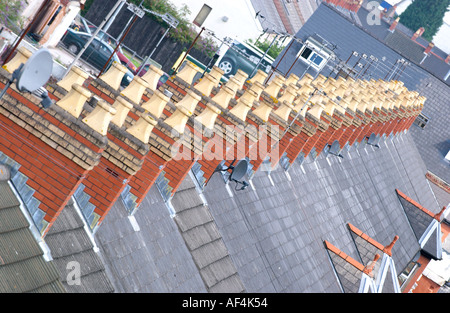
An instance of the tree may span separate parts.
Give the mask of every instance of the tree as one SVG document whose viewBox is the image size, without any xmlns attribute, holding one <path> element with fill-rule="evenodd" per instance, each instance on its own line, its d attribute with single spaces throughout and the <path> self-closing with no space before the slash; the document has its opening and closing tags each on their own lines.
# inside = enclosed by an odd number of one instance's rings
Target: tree
<svg viewBox="0 0 450 313">
<path fill-rule="evenodd" d="M 0 0 L 0 23 L 8 27 L 22 27 L 23 20 L 20 14 L 25 7 L 24 3 L 19 0 Z"/>
<path fill-rule="evenodd" d="M 254 45 L 264 52 L 268 49 L 272 41 L 267 39 L 263 41 L 258 40 L 255 42 L 251 39 L 245 41 Z M 273 44 L 267 52 L 268 55 L 275 59 L 283 49 L 285 47 L 281 46 L 278 42 Z"/>
<path fill-rule="evenodd" d="M 450 0 L 417 0 L 410 4 L 407 8 L 400 16 L 401 23 L 410 29 L 415 31 L 421 27 L 425 27 L 425 31 L 422 37 L 430 42 L 434 36 L 442 25 L 444 16 L 450 5 Z"/>
</svg>

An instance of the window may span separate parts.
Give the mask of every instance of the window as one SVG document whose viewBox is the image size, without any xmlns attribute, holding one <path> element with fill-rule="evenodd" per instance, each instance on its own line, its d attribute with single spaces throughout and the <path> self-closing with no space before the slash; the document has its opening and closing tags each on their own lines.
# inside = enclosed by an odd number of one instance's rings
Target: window
<svg viewBox="0 0 450 313">
<path fill-rule="evenodd" d="M 429 117 L 422 113 L 420 113 L 415 120 L 414 123 L 415 124 L 421 128 L 424 129 L 427 124 L 429 121 Z"/>
<path fill-rule="evenodd" d="M 299 54 L 297 54 L 297 58 L 306 63 L 313 68 L 318 71 L 322 69 L 326 62 L 332 52 L 324 46 L 317 41 L 309 38 L 304 46 L 299 50 Z"/>
<path fill-rule="evenodd" d="M 414 274 L 416 270 L 420 265 L 416 262 L 415 261 L 411 261 L 403 271 L 398 275 L 399 285 L 403 288 L 405 287 L 408 280 Z"/>
</svg>

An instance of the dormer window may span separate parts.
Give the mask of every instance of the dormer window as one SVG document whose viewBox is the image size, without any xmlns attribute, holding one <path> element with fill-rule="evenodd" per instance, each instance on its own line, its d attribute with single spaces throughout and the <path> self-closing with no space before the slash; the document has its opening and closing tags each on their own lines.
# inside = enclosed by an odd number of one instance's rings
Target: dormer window
<svg viewBox="0 0 450 313">
<path fill-rule="evenodd" d="M 332 55 L 332 51 L 323 44 L 311 37 L 305 42 L 305 43 L 299 51 L 297 55 L 297 58 L 306 63 L 313 68 L 318 71 L 322 69 Z"/>
</svg>

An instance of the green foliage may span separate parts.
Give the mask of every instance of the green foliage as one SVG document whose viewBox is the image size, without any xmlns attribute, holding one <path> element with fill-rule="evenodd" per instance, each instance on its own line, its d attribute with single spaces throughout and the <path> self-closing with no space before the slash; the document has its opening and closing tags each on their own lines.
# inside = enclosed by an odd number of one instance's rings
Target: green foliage
<svg viewBox="0 0 450 313">
<path fill-rule="evenodd" d="M 80 13 L 80 15 L 84 17 L 87 12 L 88 12 L 90 7 L 95 0 L 86 0 L 83 8 Z"/>
<path fill-rule="evenodd" d="M 425 27 L 425 31 L 422 37 L 431 42 L 434 35 L 435 35 L 443 23 L 443 18 L 450 5 L 450 0 L 415 0 L 400 16 L 400 22 L 407 27 L 415 31 L 421 27 Z"/>
<path fill-rule="evenodd" d="M 27 4 L 21 0 L 0 0 L 0 23 L 8 27 L 14 27 L 18 26 L 22 28 L 23 21 L 20 14 Z"/>
<path fill-rule="evenodd" d="M 251 44 L 252 44 L 257 47 L 264 52 L 268 49 L 272 42 L 273 41 L 267 39 L 263 41 L 259 41 L 259 40 L 255 42 L 254 43 L 252 39 L 250 39 L 245 41 Z M 267 53 L 270 56 L 275 59 L 281 52 L 282 51 L 284 47 L 278 44 L 278 42 L 275 42 L 270 48 Z"/>
</svg>

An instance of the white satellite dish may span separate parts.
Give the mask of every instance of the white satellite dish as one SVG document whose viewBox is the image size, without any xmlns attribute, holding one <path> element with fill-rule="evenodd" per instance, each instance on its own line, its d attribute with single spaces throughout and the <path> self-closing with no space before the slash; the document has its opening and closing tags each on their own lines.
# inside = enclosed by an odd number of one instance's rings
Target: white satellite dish
<svg viewBox="0 0 450 313">
<path fill-rule="evenodd" d="M 22 92 L 31 92 L 42 98 L 41 104 L 46 108 L 52 104 L 52 100 L 48 96 L 48 92 L 42 87 L 49 79 L 52 73 L 53 67 L 53 59 L 48 49 L 42 48 L 34 53 L 27 61 L 25 64 L 21 64 L 13 73 L 11 78 L 0 93 L 0 99 L 2 98 L 11 84 L 16 80 L 17 89 Z"/>
<path fill-rule="evenodd" d="M 38 89 L 46 83 L 49 79 L 52 73 L 53 64 L 53 60 L 50 52 L 46 49 L 40 49 L 33 54 L 24 65 L 20 71 L 18 75 L 16 85 L 20 92 L 32 92 Z"/>
</svg>

